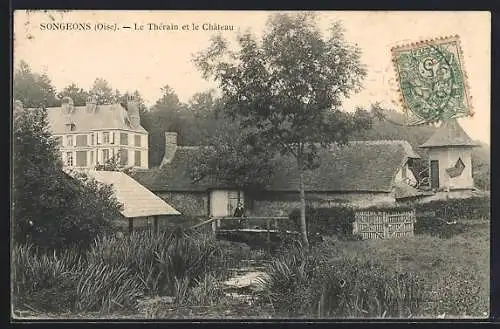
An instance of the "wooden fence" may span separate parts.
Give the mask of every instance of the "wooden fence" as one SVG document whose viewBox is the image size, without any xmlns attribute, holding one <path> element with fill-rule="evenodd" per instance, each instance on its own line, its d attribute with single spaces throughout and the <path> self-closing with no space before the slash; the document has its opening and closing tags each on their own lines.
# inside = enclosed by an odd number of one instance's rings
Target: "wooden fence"
<svg viewBox="0 0 500 329">
<path fill-rule="evenodd" d="M 414 232 L 414 224 L 416 220 L 416 214 L 414 209 L 409 211 L 357 211 L 355 214 L 355 221 L 353 224 L 353 234 L 359 234 L 364 239 L 382 239 L 407 236 L 413 236 Z"/>
</svg>

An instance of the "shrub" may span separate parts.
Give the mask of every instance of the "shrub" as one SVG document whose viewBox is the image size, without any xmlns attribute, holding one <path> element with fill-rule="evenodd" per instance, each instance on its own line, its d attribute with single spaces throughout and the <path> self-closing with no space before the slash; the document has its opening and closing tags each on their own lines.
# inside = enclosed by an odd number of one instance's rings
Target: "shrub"
<svg viewBox="0 0 500 329">
<path fill-rule="evenodd" d="M 348 237 L 352 236 L 353 224 L 355 219 L 354 215 L 354 211 L 351 207 L 340 206 L 328 208 L 313 208 L 308 206 L 306 209 L 306 218 L 308 234 L 314 242 L 316 235 L 336 235 L 340 237 Z M 299 227 L 300 215 L 300 210 L 296 209 L 290 213 L 289 217 L 291 222 L 295 223 L 297 229 Z"/>
<path fill-rule="evenodd" d="M 395 272 L 373 261 L 353 258 L 347 258 L 330 263 L 329 266 L 322 266 L 313 279 L 310 287 L 313 309 L 318 317 L 377 317 L 407 317 L 418 312 L 422 298 L 420 278 L 408 272 L 401 273 Z"/>
<path fill-rule="evenodd" d="M 417 204 L 417 212 L 434 212 L 435 216 L 450 222 L 457 220 L 467 220 L 490 219 L 490 203 L 491 201 L 489 196 L 478 196 L 469 198 L 461 199 L 435 200 L 424 204 Z"/>
<path fill-rule="evenodd" d="M 110 312 L 117 309 L 134 309 L 137 303 L 137 298 L 142 295 L 141 283 L 125 265 L 117 265 L 111 266 L 99 261 L 95 262 L 90 262 L 86 267 L 81 270 L 77 284 L 76 295 L 77 299 L 76 308 L 77 311 L 89 311 Z"/>
<path fill-rule="evenodd" d="M 320 259 L 307 254 L 299 243 L 295 243 L 287 249 L 283 249 L 279 251 L 277 257 L 273 258 L 265 267 L 265 276 L 259 279 L 259 283 L 262 289 L 262 297 L 266 300 L 270 300 L 275 310 L 290 316 L 297 316 L 305 313 L 309 310 L 308 303 L 310 301 L 305 295 L 316 266 L 319 264 Z"/>
<path fill-rule="evenodd" d="M 202 305 L 206 306 L 208 305 L 212 306 L 220 303 L 225 294 L 224 293 L 221 283 L 220 283 L 222 278 L 210 273 L 206 273 L 202 278 L 196 281 L 196 285 L 190 289 L 190 291 L 188 295 L 187 302 L 192 305 Z"/>
<path fill-rule="evenodd" d="M 54 252 L 50 254 L 42 253 L 31 245 L 15 245 L 12 252 L 13 278 L 13 295 L 14 307 L 29 307 L 36 310 L 46 312 L 62 312 L 71 310 L 76 300 L 74 292 L 76 288 L 76 280 L 81 262 L 81 259 L 74 250 L 69 250 L 59 255 Z"/>
<path fill-rule="evenodd" d="M 468 225 L 464 223 L 450 223 L 443 220 L 439 218 L 427 217 L 420 217 L 414 225 L 414 234 L 427 234 L 438 237 L 443 238 L 449 238 L 458 234 L 465 232 L 467 229 Z"/>
<path fill-rule="evenodd" d="M 362 260 L 355 258 L 337 258 L 328 262 L 317 251 L 307 256 L 300 247 L 282 253 L 266 267 L 266 275 L 261 280 L 263 298 L 268 298 L 277 312 L 288 316 L 343 317 L 404 317 L 417 314 L 420 309 L 422 300 L 422 291 L 420 278 L 410 273 L 404 272 L 398 272 L 372 261 Z"/>
<path fill-rule="evenodd" d="M 72 249 L 57 253 L 38 252 L 35 248 L 27 245 L 16 246 L 13 253 L 14 281 L 14 306 L 18 308 L 28 304 L 30 308 L 44 312 L 87 311 L 110 312 L 119 309 L 136 309 L 138 297 L 162 295 L 173 296 L 178 304 L 191 300 L 216 299 L 216 291 L 207 289 L 211 275 L 219 275 L 223 254 L 219 244 L 210 236 L 200 234 L 189 236 L 180 231 L 167 235 L 166 233 L 156 234 L 150 231 L 134 233 L 121 239 L 114 236 L 103 236 L 96 239 L 93 245 L 83 255 L 80 250 Z M 200 283 L 205 286 L 196 288 Z"/>
<path fill-rule="evenodd" d="M 14 117 L 13 178 L 13 218 L 14 240 L 18 243 L 31 243 L 39 248 L 54 249 L 64 249 L 71 245 L 77 244 L 83 246 L 89 246 L 95 237 L 102 232 L 110 229 L 111 223 L 120 217 L 121 205 L 114 196 L 112 189 L 108 186 L 99 184 L 83 175 L 76 175 L 77 180 L 64 172 L 56 139 L 51 135 L 48 128 L 47 113 L 43 108 L 36 109 L 19 109 Z"/>
</svg>

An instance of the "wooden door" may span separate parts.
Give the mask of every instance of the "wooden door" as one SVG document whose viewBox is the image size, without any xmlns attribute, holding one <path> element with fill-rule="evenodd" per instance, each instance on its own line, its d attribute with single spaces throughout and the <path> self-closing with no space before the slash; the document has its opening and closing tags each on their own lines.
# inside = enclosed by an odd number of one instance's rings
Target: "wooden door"
<svg viewBox="0 0 500 329">
<path fill-rule="evenodd" d="M 431 160 L 430 163 L 430 172 L 431 188 L 439 188 L 439 164 L 438 160 Z"/>
</svg>

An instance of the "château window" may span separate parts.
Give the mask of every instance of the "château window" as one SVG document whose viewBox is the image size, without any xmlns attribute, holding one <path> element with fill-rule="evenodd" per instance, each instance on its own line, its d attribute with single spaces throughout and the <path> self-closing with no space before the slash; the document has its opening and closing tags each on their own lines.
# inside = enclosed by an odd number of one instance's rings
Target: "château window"
<svg viewBox="0 0 500 329">
<path fill-rule="evenodd" d="M 94 151 L 90 151 L 90 165 L 93 165 L 94 163 Z"/>
<path fill-rule="evenodd" d="M 67 138 L 67 146 L 73 146 L 73 137 L 72 135 L 68 135 Z"/>
<path fill-rule="evenodd" d="M 119 155 L 120 165 L 127 165 L 128 163 L 128 150 L 126 149 L 121 149 Z"/>
<path fill-rule="evenodd" d="M 120 133 L 120 144 L 123 145 L 128 145 L 128 133 Z"/>
<path fill-rule="evenodd" d="M 77 135 L 76 138 L 76 146 L 86 146 L 88 145 L 87 140 L 87 135 Z"/>
<path fill-rule="evenodd" d="M 108 149 L 104 149 L 103 151 L 102 149 L 102 157 L 103 163 L 106 163 L 109 159 L 109 151 Z"/>
<path fill-rule="evenodd" d="M 61 146 L 63 145 L 63 140 L 62 136 L 57 136 L 56 139 L 58 145 Z"/>
<path fill-rule="evenodd" d="M 141 137 L 140 135 L 136 135 L 134 136 L 135 142 L 135 146 L 137 147 L 141 147 Z"/>
<path fill-rule="evenodd" d="M 86 167 L 87 165 L 87 152 L 85 151 L 77 151 L 76 154 L 76 166 L 82 167 Z"/>
<path fill-rule="evenodd" d="M 140 167 L 141 165 L 141 151 L 135 151 L 135 163 L 134 161 L 135 166 Z"/>
<path fill-rule="evenodd" d="M 73 153 L 71 152 L 67 152 L 66 155 L 66 162 L 67 166 L 73 166 Z"/>
<path fill-rule="evenodd" d="M 89 136 L 91 136 L 91 145 L 94 145 L 94 133 L 93 133 Z"/>
<path fill-rule="evenodd" d="M 108 144 L 110 143 L 110 139 L 109 132 L 103 132 L 103 144 Z"/>
</svg>

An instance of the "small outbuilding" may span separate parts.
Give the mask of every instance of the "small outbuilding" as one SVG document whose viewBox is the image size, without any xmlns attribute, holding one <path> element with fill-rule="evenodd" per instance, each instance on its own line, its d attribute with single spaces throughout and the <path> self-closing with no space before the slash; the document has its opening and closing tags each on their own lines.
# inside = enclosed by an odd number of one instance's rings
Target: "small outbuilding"
<svg viewBox="0 0 500 329">
<path fill-rule="evenodd" d="M 161 227 L 166 227 L 170 226 L 171 222 L 176 222 L 181 213 L 135 180 L 123 172 L 109 171 L 88 171 L 87 174 L 98 182 L 111 185 L 119 202 L 123 204 L 123 209 L 121 213 L 124 219 L 120 226 L 125 228 L 128 226 L 129 233 L 135 228 L 152 228 L 156 230 Z"/>
<path fill-rule="evenodd" d="M 429 154 L 430 186 L 434 191 L 465 191 L 474 189 L 474 183 L 472 173 L 472 149 L 478 146 L 466 133 L 455 118 L 443 122 L 436 132 L 423 144 L 420 147 L 428 150 Z"/>
</svg>

